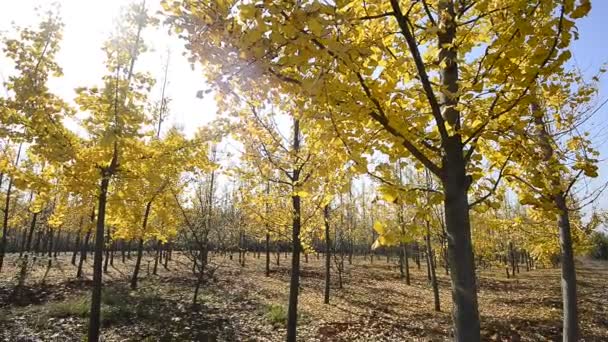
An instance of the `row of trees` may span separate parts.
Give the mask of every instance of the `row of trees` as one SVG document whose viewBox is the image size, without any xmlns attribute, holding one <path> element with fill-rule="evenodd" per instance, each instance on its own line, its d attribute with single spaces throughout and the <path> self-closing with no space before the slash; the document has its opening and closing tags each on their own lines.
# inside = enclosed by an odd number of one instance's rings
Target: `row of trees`
<svg viewBox="0 0 608 342">
<path fill-rule="evenodd" d="M 23 284 L 27 275 L 29 255 L 32 248 L 39 252 L 41 237 L 46 242 L 48 251 L 48 267 L 51 267 L 51 252 L 58 247 L 74 249 L 74 264 L 77 250 L 81 251 L 77 276 L 82 276 L 82 264 L 91 240 L 94 253 L 93 283 L 88 341 L 98 341 L 100 328 L 100 310 L 103 269 L 107 270 L 111 247 L 121 241 L 138 252 L 130 286 L 136 288 L 145 240 L 160 244 L 174 239 L 182 219 L 178 204 L 189 199 L 183 174 L 199 175 L 209 173 L 215 166 L 207 157 L 209 147 L 214 138 L 210 131 L 201 131 L 191 140 L 175 128 L 164 129 L 162 125 L 168 113 L 166 97 L 153 102 L 150 93 L 156 80 L 148 73 L 137 69 L 138 57 L 148 52 L 142 36 L 147 27 L 158 21 L 148 15 L 144 4 L 134 4 L 124 12 L 114 34 L 103 45 L 106 72 L 99 84 L 76 88 L 74 100 L 76 109 L 51 92 L 46 82 L 52 77 L 61 77 L 61 68 L 55 61 L 62 35 L 62 22 L 55 12 L 47 12 L 37 28 L 16 28 L 18 36 L 4 39 L 3 52 L 14 62 L 15 72 L 5 83 L 6 96 L 0 99 L 0 111 L 2 148 L 0 176 L 0 186 L 4 187 L 2 241 L 0 247 L 0 272 L 7 247 L 20 252 L 21 270 L 19 284 Z"/>
<path fill-rule="evenodd" d="M 595 197 L 576 184 L 581 178 L 597 176 L 597 153 L 581 129 L 592 113 L 598 79 L 588 82 L 568 66 L 570 42 L 576 37 L 574 21 L 589 12 L 588 1 L 364 1 L 255 3 L 236 1 L 183 1 L 163 2 L 166 20 L 187 43 L 193 58 L 201 63 L 218 105 L 220 118 L 190 139 L 174 128 L 164 128 L 169 99 L 150 100 L 155 78 L 136 67 L 139 57 L 147 51 L 142 32 L 158 21 L 148 15 L 143 4 L 133 5 L 121 20 L 115 34 L 103 45 L 107 71 L 99 86 L 77 88 L 74 108 L 47 88 L 49 77 L 61 77 L 61 69 L 54 60 L 61 38 L 61 20 L 51 12 L 36 29 L 19 29 L 20 37 L 4 40 L 5 54 L 14 61 L 16 73 L 5 84 L 7 91 L 0 103 L 1 140 L 0 186 L 4 191 L 0 272 L 6 249 L 21 252 L 22 274 L 26 274 L 31 250 L 67 250 L 80 251 L 79 275 L 92 238 L 94 255 L 89 341 L 98 341 L 102 273 L 118 247 L 125 252 L 138 251 L 130 285 L 135 289 L 146 243 L 157 250 L 155 268 L 177 248 L 191 258 L 197 278 L 193 302 L 210 271 L 210 251 L 238 251 L 241 265 L 245 265 L 246 251 L 266 252 L 266 275 L 270 275 L 272 252 L 292 251 L 287 340 L 295 342 L 301 255 L 324 251 L 326 273 L 325 302 L 329 304 L 331 269 L 336 271 L 340 285 L 345 265 L 356 255 L 397 255 L 403 280 L 410 283 L 409 262 L 425 258 L 436 311 L 441 309 L 435 270 L 440 264 L 451 277 L 455 341 L 480 341 L 476 269 L 501 265 L 513 277 L 521 267 L 560 260 L 564 309 L 564 340 L 575 341 L 578 333 L 574 252 L 587 248 L 587 236 L 601 220 L 597 214 L 583 221 L 581 208 Z M 240 142 L 239 161 L 222 172 L 231 178 L 230 186 L 218 181 L 223 153 L 217 144 L 225 135 Z"/>
<path fill-rule="evenodd" d="M 309 212 L 330 203 L 338 192 L 332 190 L 344 169 L 370 174 L 382 181 L 381 198 L 398 206 L 411 206 L 413 212 L 400 215 L 404 221 L 414 220 L 416 225 L 429 225 L 431 208 L 437 206 L 445 228 L 453 301 L 454 339 L 460 341 L 480 341 L 480 330 L 475 269 L 472 211 L 481 205 L 500 208 L 503 201 L 497 192 L 507 185 L 531 211 L 525 217 L 536 222 L 553 222 L 553 233 L 559 233 L 564 311 L 563 340 L 575 341 L 578 334 L 573 238 L 582 197 L 576 193 L 576 182 L 583 177 L 596 177 L 596 154 L 586 136 L 580 133 L 582 123 L 587 119 L 596 87 L 566 66 L 571 57 L 569 47 L 576 34 L 575 20 L 588 14 L 590 1 L 453 1 L 371 1 L 303 2 L 185 1 L 163 2 L 169 21 L 187 42 L 193 57 L 202 63 L 207 80 L 217 89 L 220 112 L 246 118 L 247 126 L 259 138 L 250 149 L 267 166 L 254 165 L 261 189 L 271 180 L 291 199 L 293 256 L 287 340 L 295 342 L 299 257 L 304 223 Z M 428 176 L 399 183 L 391 170 L 394 163 L 402 160 Z M 291 118 L 291 133 L 286 137 L 260 117 L 276 112 Z M 379 244 L 407 241 L 406 227 L 388 232 L 378 222 Z M 476 227 L 485 234 L 491 229 Z"/>
</svg>

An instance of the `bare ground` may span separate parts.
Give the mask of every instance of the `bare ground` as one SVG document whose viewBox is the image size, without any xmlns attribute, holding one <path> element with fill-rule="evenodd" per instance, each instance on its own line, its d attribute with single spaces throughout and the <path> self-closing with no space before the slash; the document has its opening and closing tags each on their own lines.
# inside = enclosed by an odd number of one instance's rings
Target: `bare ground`
<svg viewBox="0 0 608 342">
<path fill-rule="evenodd" d="M 271 259 L 273 270 L 269 278 L 264 276 L 264 254 L 260 260 L 250 253 L 243 268 L 236 260 L 214 254 L 211 261 L 217 270 L 200 294 L 198 307 L 191 305 L 195 277 L 186 258 L 178 256 L 169 262 L 168 270 L 159 265 L 158 275 L 152 275 L 153 259 L 146 254 L 142 263 L 140 286 L 134 291 L 129 290 L 128 283 L 135 257 L 122 264 L 119 254 L 104 276 L 103 341 L 280 341 L 284 339 L 283 316 L 271 312 L 287 302 L 290 260 L 281 255 L 281 266 L 276 267 L 274 254 Z M 298 335 L 301 341 L 442 341 L 451 339 L 451 305 L 449 278 L 438 268 L 442 312 L 434 312 L 432 291 L 427 282 L 426 268 L 423 264 L 420 270 L 410 261 L 412 282 L 410 286 L 400 279 L 395 259 L 387 263 L 386 258 L 375 258 L 373 265 L 368 258 L 356 257 L 351 266 L 347 262 L 343 289 L 338 289 L 337 276 L 333 274 L 331 304 L 323 305 L 323 260 L 311 255 L 308 264 L 302 260 L 302 278 Z M 92 257 L 85 264 L 85 280 L 75 279 L 76 268 L 70 264 L 69 255 L 62 255 L 55 260 L 43 283 L 47 260 L 40 259 L 29 276 L 27 284 L 18 295 L 14 295 L 17 271 L 16 256 L 10 254 L 0 277 L 0 341 L 82 341 L 86 333 Z M 521 270 L 514 279 L 506 279 L 502 269 L 479 271 L 479 300 L 483 341 L 561 341 L 561 301 L 559 269 Z M 580 322 L 583 341 L 608 341 L 608 263 L 581 259 L 578 263 Z"/>
</svg>

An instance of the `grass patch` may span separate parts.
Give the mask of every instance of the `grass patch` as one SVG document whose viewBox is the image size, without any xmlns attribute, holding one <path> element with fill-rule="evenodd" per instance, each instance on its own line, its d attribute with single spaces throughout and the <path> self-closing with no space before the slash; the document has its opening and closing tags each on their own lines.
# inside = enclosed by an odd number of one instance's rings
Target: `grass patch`
<svg viewBox="0 0 608 342">
<path fill-rule="evenodd" d="M 47 316 L 56 318 L 77 317 L 82 317 L 80 318 L 88 317 L 90 308 L 90 302 L 87 297 L 82 296 L 60 302 L 54 302 L 47 305 Z"/>
<path fill-rule="evenodd" d="M 150 320 L 159 319 L 162 305 L 162 299 L 156 295 L 146 294 L 139 296 L 133 296 L 127 290 L 118 288 L 104 288 L 102 292 L 101 315 L 102 325 L 107 326 L 128 323 L 140 320 Z M 44 316 L 48 318 L 65 318 L 69 317 L 88 318 L 90 310 L 90 297 L 88 293 L 73 298 L 59 302 L 48 303 L 42 308 Z"/>
<path fill-rule="evenodd" d="M 285 327 L 287 322 L 287 312 L 286 308 L 282 305 L 274 304 L 270 304 L 265 307 L 265 312 L 264 317 L 275 327 Z"/>
</svg>

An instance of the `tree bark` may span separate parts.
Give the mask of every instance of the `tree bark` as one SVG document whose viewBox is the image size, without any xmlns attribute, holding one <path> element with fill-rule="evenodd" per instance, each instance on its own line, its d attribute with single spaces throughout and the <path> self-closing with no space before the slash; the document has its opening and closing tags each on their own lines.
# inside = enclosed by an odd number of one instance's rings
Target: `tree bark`
<svg viewBox="0 0 608 342">
<path fill-rule="evenodd" d="M 267 231 L 266 235 L 265 252 L 266 256 L 265 265 L 265 276 L 268 277 L 270 276 L 270 235 Z"/>
<path fill-rule="evenodd" d="M 145 233 L 148 219 L 152 203 L 152 201 L 149 201 L 146 206 L 142 226 L 142 237 L 140 237 L 138 244 L 137 257 L 136 262 L 130 284 L 131 289 L 136 289 L 138 280 L 138 274 L 140 270 L 142 256 L 143 254 L 143 236 Z"/>
<path fill-rule="evenodd" d="M 562 254 L 561 267 L 561 274 L 562 272 L 561 282 L 563 302 L 563 342 L 572 342 L 577 341 L 579 336 L 576 278 L 576 273 L 571 235 L 571 228 L 568 211 L 563 193 L 561 193 L 556 196 L 555 202 L 560 211 L 558 218 L 559 237 Z"/>
<path fill-rule="evenodd" d="M 207 256 L 208 252 L 207 245 L 207 237 L 205 232 L 205 236 L 203 242 L 200 247 L 200 259 L 201 257 L 199 272 L 198 271 L 197 281 L 195 285 L 195 288 L 193 296 L 193 305 L 197 305 L 198 294 L 203 281 L 206 268 L 207 264 Z"/>
<path fill-rule="evenodd" d="M 105 256 L 104 261 L 103 272 L 106 273 L 108 272 L 108 265 L 110 257 L 110 253 L 111 245 L 110 247 L 111 235 L 111 228 L 107 228 L 107 232 L 105 244 Z"/>
<path fill-rule="evenodd" d="M 448 250 L 453 304 L 454 340 L 459 341 L 475 342 L 480 341 L 480 325 L 478 308 L 476 280 L 470 226 L 468 198 L 467 194 L 470 183 L 470 178 L 466 176 L 465 164 L 460 136 L 452 136 L 446 146 L 447 152 L 444 161 L 446 171 L 442 180 L 444 191 L 444 205 L 448 243 Z"/>
<path fill-rule="evenodd" d="M 157 275 L 158 273 L 158 263 L 161 257 L 161 243 L 163 243 L 159 240 L 157 240 L 156 243 L 156 254 L 154 257 L 154 267 L 152 270 L 152 274 Z"/>
<path fill-rule="evenodd" d="M 515 253 L 513 243 L 511 240 L 509 243 L 509 254 L 511 265 L 511 274 L 515 277 L 516 268 L 516 264 Z"/>
<path fill-rule="evenodd" d="M 83 219 L 81 218 L 80 220 L 79 229 L 77 233 L 76 238 L 74 242 L 74 249 L 72 254 L 71 263 L 72 265 L 76 266 L 76 259 L 81 242 L 82 224 Z"/>
<path fill-rule="evenodd" d="M 166 269 L 168 269 L 168 261 L 170 260 L 172 251 L 172 245 L 170 241 L 167 246 L 166 253 L 164 261 L 164 263 L 163 267 Z"/>
<path fill-rule="evenodd" d="M 414 246 L 415 246 L 415 253 L 414 257 L 417 267 L 418 271 L 419 270 L 421 269 L 420 254 L 420 249 L 419 244 L 417 241 Z"/>
<path fill-rule="evenodd" d="M 401 279 L 405 279 L 407 285 L 410 285 L 411 283 L 409 267 L 409 262 L 408 258 L 407 245 L 403 243 L 400 243 L 400 275 Z"/>
<path fill-rule="evenodd" d="M 86 259 L 88 245 L 92 231 L 89 227 L 85 236 L 84 240 L 81 244 L 81 248 L 79 261 L 77 271 L 76 277 L 81 279 L 82 275 L 82 270 L 83 264 Z"/>
<path fill-rule="evenodd" d="M 436 276 L 435 267 L 435 263 L 433 260 L 433 252 L 431 244 L 430 235 L 430 223 L 426 220 L 426 226 L 427 232 L 426 236 L 427 258 L 427 263 L 429 267 L 434 298 L 434 308 L 437 312 L 441 311 L 440 306 L 440 302 L 438 284 Z"/>
<path fill-rule="evenodd" d="M 324 206 L 325 240 L 326 245 L 325 256 L 325 282 L 324 303 L 329 305 L 330 297 L 330 283 L 331 277 L 330 279 L 331 273 L 330 269 L 331 263 L 331 246 L 330 231 L 329 218 L 330 220 L 329 213 L 329 205 Z"/>
<path fill-rule="evenodd" d="M 57 259 L 59 248 L 60 250 L 62 242 L 61 237 L 61 229 L 58 229 L 57 234 L 56 238 L 55 236 L 55 241 L 53 251 L 53 258 Z"/>
<path fill-rule="evenodd" d="M 300 197 L 297 193 L 295 187 L 299 180 L 300 169 L 294 166 L 292 178 L 293 190 L 295 194 L 291 197 L 292 201 L 293 216 L 292 221 L 292 259 L 291 272 L 287 326 L 287 331 L 286 342 L 296 342 L 297 324 L 297 310 L 299 289 L 300 263 L 300 247 L 301 211 L 301 201 Z M 298 153 L 300 146 L 300 138 L 299 121 L 294 118 L 293 133 L 293 152 Z"/>
<path fill-rule="evenodd" d="M 42 279 L 42 283 L 44 283 L 49 272 L 52 266 L 53 252 L 53 241 L 54 231 L 53 229 L 49 227 L 48 230 L 48 234 L 49 236 L 47 244 L 47 266 L 44 274 Z"/>
<path fill-rule="evenodd" d="M 100 187 L 98 205 L 98 209 L 96 229 L 93 274 L 93 285 L 91 301 L 91 305 L 88 334 L 88 342 L 99 342 L 100 328 L 101 291 L 102 289 L 102 258 L 104 245 L 105 215 L 107 195 L 110 180 L 110 176 L 103 171 Z"/>
<path fill-rule="evenodd" d="M 141 266 L 141 262 L 143 255 L 143 246 L 144 242 L 143 238 L 140 238 L 138 242 L 136 261 L 130 284 L 131 289 L 135 289 L 137 288 L 138 276 Z"/>
<path fill-rule="evenodd" d="M 153 275 L 157 275 L 157 267 L 159 262 L 159 258 L 161 258 L 161 242 L 159 239 L 157 242 L 155 259 L 154 264 L 153 271 Z"/>
<path fill-rule="evenodd" d="M 29 252 L 31 248 L 31 243 L 33 235 L 34 232 L 36 227 L 37 219 L 39 213 L 37 212 L 32 215 L 32 219 L 30 224 L 30 228 L 28 232 L 25 248 L 24 251 Z"/>
</svg>

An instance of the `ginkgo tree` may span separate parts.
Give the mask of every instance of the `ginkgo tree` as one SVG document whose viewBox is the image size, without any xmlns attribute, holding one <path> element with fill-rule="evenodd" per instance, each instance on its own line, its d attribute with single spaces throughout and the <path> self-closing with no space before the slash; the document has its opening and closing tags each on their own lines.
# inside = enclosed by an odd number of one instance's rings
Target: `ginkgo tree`
<svg viewBox="0 0 608 342">
<path fill-rule="evenodd" d="M 544 77 L 530 87 L 531 96 L 529 102 L 518 105 L 519 111 L 529 114 L 521 118 L 522 123 L 511 132 L 504 132 L 501 137 L 503 154 L 509 153 L 510 158 L 516 164 L 504 170 L 505 176 L 516 189 L 521 203 L 534 206 L 536 219 L 542 221 L 538 215 L 543 215 L 549 220 L 553 219 L 557 223 L 561 253 L 563 309 L 563 332 L 564 340 L 573 341 L 579 337 L 576 286 L 576 274 L 574 262 L 573 232 L 571 216 L 575 216 L 585 202 L 596 197 L 595 193 L 587 194 L 582 200 L 576 200 L 575 194 L 577 182 L 584 177 L 592 178 L 597 176 L 597 152 L 583 130 L 582 123 L 588 120 L 594 111 L 593 99 L 597 91 L 597 75 L 592 82 L 585 82 L 577 70 L 562 70 L 561 74 Z"/>
<path fill-rule="evenodd" d="M 246 212 L 262 224 L 264 232 L 270 240 L 271 228 L 278 228 L 274 237 L 283 235 L 283 239 L 291 242 L 292 255 L 290 289 L 287 324 L 287 340 L 295 340 L 296 336 L 297 310 L 300 269 L 300 254 L 311 249 L 311 231 L 323 227 L 322 214 L 323 205 L 327 203 L 324 185 L 330 183 L 331 175 L 337 178 L 335 173 L 345 161 L 344 154 L 329 155 L 341 147 L 333 132 L 327 132 L 300 120 L 303 103 L 302 99 L 287 100 L 278 94 L 267 103 L 265 94 L 257 93 L 255 97 L 245 100 L 235 91 L 227 91 L 222 97 L 220 107 L 224 109 L 224 113 L 236 116 L 239 120 L 234 126 L 233 134 L 244 146 L 244 152 L 242 156 L 242 166 L 236 171 L 253 184 L 248 189 Z M 277 123 L 278 119 L 289 122 L 289 130 L 285 133 Z M 256 193 L 260 195 L 259 200 L 252 200 Z M 269 254 L 267 250 L 267 264 L 269 264 Z M 271 200 L 269 191 L 275 195 Z"/>
<path fill-rule="evenodd" d="M 147 118 L 144 111 L 148 92 L 155 81 L 148 73 L 139 72 L 134 68 L 139 55 L 147 50 L 141 38 L 143 29 L 152 22 L 146 11 L 145 4 L 134 5 L 124 14 L 115 36 L 111 37 L 103 48 L 106 55 L 107 74 L 103 78 L 103 85 L 99 87 L 79 88 L 75 100 L 82 111 L 87 111 L 91 114 L 83 120 L 82 125 L 89 137 L 83 142 L 76 159 L 75 168 L 82 168 L 82 174 L 92 181 L 89 185 L 98 196 L 98 202 L 96 212 L 95 247 L 93 274 L 93 285 L 88 339 L 95 342 L 99 339 L 102 268 L 102 253 L 104 245 L 106 209 L 111 182 L 119 173 L 124 173 L 137 167 L 139 155 L 138 145 Z"/>
<path fill-rule="evenodd" d="M 174 194 L 181 192 L 175 188 L 179 185 L 181 174 L 186 171 L 192 159 L 193 143 L 187 140 L 179 131 L 172 129 L 163 139 L 155 138 L 147 143 L 140 143 L 134 155 L 129 157 L 135 160 L 139 159 L 139 163 L 134 163 L 130 169 L 125 171 L 125 176 L 116 182 L 115 200 L 111 196 L 110 201 L 116 204 L 115 209 L 110 211 L 112 217 L 108 220 L 119 228 L 118 236 L 126 237 L 137 240 L 137 258 L 130 285 L 133 289 L 137 287 L 137 279 L 143 253 L 143 246 L 145 241 L 154 237 L 156 241 L 168 239 L 175 235 L 176 207 L 172 206 Z M 157 200 L 161 202 L 157 209 L 156 204 Z M 133 207 L 141 209 L 133 211 Z"/>
<path fill-rule="evenodd" d="M 3 38 L 3 51 L 14 64 L 15 74 L 9 76 L 4 86 L 7 90 L 7 96 L 0 99 L 0 120 L 2 124 L 0 131 L 0 137 L 7 140 L 7 146 L 13 142 L 17 147 L 13 161 L 3 165 L 2 175 L 8 175 L 8 185 L 5 202 L 2 241 L 0 247 L 0 269 L 1 271 L 8 231 L 7 227 L 15 177 L 11 171 L 18 172 L 19 161 L 24 158 L 26 149 L 33 155 L 56 162 L 63 162 L 69 159 L 73 151 L 72 146 L 75 136 L 64 127 L 62 119 L 71 115 L 72 111 L 62 99 L 50 92 L 47 83 L 51 76 L 62 76 L 62 70 L 55 61 L 62 35 L 62 22 L 54 11 L 49 11 L 36 28 L 16 28 L 19 36 Z"/>
</svg>

